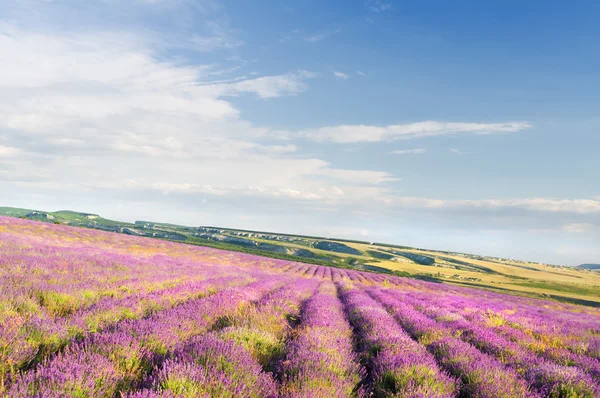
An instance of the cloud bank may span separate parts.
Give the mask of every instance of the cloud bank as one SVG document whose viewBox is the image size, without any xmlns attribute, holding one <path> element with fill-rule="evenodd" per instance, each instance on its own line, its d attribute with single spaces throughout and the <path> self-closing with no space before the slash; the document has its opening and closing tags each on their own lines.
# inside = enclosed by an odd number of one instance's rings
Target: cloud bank
<svg viewBox="0 0 600 398">
<path fill-rule="evenodd" d="M 466 123 L 426 121 L 413 123 L 383 126 L 359 125 L 343 125 L 304 130 L 296 134 L 307 139 L 319 142 L 350 143 L 393 141 L 419 138 L 424 137 L 447 136 L 470 134 L 492 134 L 513 133 L 522 131 L 532 127 L 531 123 L 525 122 L 487 123 Z"/>
</svg>

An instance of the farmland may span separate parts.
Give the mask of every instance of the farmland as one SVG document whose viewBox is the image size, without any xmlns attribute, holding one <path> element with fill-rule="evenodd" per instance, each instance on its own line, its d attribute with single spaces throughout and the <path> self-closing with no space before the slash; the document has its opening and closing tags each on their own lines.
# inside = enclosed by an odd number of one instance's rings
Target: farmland
<svg viewBox="0 0 600 398">
<path fill-rule="evenodd" d="M 382 274 L 294 262 L 166 241 L 0 216 L 0 396 L 13 397 L 357 397 L 600 397 L 600 309 L 542 300 Z"/>
<path fill-rule="evenodd" d="M 253 254 L 279 259 L 359 270 L 367 270 L 427 280 L 434 280 L 441 283 L 482 288 L 499 292 L 568 302 L 600 307 L 600 272 L 594 271 L 592 265 L 580 268 L 543 264 L 518 260 L 453 252 L 447 252 L 371 242 L 345 240 L 328 237 L 306 236 L 205 226 L 193 227 L 145 221 L 129 223 L 106 219 L 95 214 L 66 211 L 49 212 L 36 210 L 0 207 L 0 214 L 26 219 L 51 223 L 77 226 L 143 237 L 148 237 Z"/>
</svg>

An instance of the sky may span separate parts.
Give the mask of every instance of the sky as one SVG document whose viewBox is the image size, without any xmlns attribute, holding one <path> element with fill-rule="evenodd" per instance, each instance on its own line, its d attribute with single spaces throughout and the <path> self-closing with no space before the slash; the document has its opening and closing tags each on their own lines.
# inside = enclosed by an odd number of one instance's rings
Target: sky
<svg viewBox="0 0 600 398">
<path fill-rule="evenodd" d="M 349 238 L 563 264 L 600 263 L 600 25 L 600 3 L 593 1 L 527 1 L 259 0 L 0 0 L 0 205 L 49 210 L 67 209 L 90 212 L 122 221 L 147 220 Z"/>
</svg>

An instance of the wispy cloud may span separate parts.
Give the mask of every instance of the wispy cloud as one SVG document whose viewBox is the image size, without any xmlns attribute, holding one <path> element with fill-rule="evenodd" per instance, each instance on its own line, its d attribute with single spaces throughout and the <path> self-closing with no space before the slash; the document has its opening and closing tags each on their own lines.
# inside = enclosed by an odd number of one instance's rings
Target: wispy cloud
<svg viewBox="0 0 600 398">
<path fill-rule="evenodd" d="M 567 224 L 562 227 L 563 232 L 574 233 L 586 233 L 591 231 L 595 229 L 595 227 L 593 224 L 585 223 L 574 223 L 570 224 Z"/>
<path fill-rule="evenodd" d="M 324 39 L 337 34 L 341 33 L 342 29 L 336 29 L 334 30 L 315 34 L 305 37 L 305 39 L 304 40 L 310 43 L 315 43 L 324 40 Z"/>
<path fill-rule="evenodd" d="M 423 148 L 415 148 L 417 149 L 412 149 L 396 150 L 392 151 L 393 154 L 400 155 L 409 155 L 422 154 L 426 152 L 427 151 Z"/>
<path fill-rule="evenodd" d="M 506 208 L 519 208 L 529 210 L 547 212 L 567 212 L 583 214 L 595 214 L 600 213 L 600 201 L 585 199 L 560 199 L 538 198 L 533 198 L 529 199 L 501 199 L 479 200 L 448 201 L 449 205 L 464 206 L 468 206 L 491 209 Z"/>
<path fill-rule="evenodd" d="M 233 49 L 241 46 L 244 43 L 240 40 L 231 37 L 225 36 L 199 36 L 195 35 L 190 40 L 190 47 L 197 51 L 204 52 L 208 52 L 213 51 L 217 49 Z"/>
<path fill-rule="evenodd" d="M 323 33 L 319 34 L 316 34 L 309 36 L 305 38 L 305 41 L 313 43 L 316 42 L 323 40 L 327 35 Z"/>
<path fill-rule="evenodd" d="M 408 124 L 381 126 L 359 125 L 342 125 L 301 131 L 296 134 L 302 137 L 319 142 L 349 143 L 391 141 L 424 137 L 466 134 L 489 134 L 512 133 L 521 131 L 533 127 L 529 122 L 483 123 L 463 123 L 426 121 Z"/>
<path fill-rule="evenodd" d="M 503 210 L 522 210 L 534 212 L 555 213 L 568 213 L 584 215 L 600 214 L 600 201 L 588 199 L 566 199 L 534 198 L 512 199 L 453 200 L 417 197 L 391 196 L 385 198 L 381 198 L 381 202 L 393 207 L 435 209 L 442 211 L 451 210 L 464 210 L 469 211 L 478 210 L 490 212 L 497 212 Z M 579 227 L 582 225 L 576 224 L 572 224 Z"/>
<path fill-rule="evenodd" d="M 286 43 L 295 39 L 300 35 L 303 33 L 300 29 L 294 29 L 292 31 L 282 35 L 278 40 L 278 42 L 282 44 Z"/>
<path fill-rule="evenodd" d="M 346 80 L 350 78 L 350 77 L 347 73 L 336 71 L 333 72 L 333 73 L 335 77 L 339 80 Z"/>
<path fill-rule="evenodd" d="M 17 156 L 18 155 L 20 151 L 18 148 L 5 146 L 0 145 L 0 158 L 7 157 L 5 158 Z"/>
<path fill-rule="evenodd" d="M 297 146 L 292 144 L 287 144 L 289 145 L 278 145 L 266 146 L 262 147 L 262 150 L 266 152 L 282 154 L 292 153 L 297 151 Z"/>
<path fill-rule="evenodd" d="M 368 6 L 369 11 L 376 13 L 387 11 L 391 9 L 392 9 L 392 4 L 390 3 L 378 0 L 370 0 L 366 2 L 367 8 Z"/>
<path fill-rule="evenodd" d="M 448 150 L 450 151 L 449 152 L 459 155 L 463 155 L 466 153 L 458 149 L 452 148 Z"/>
<path fill-rule="evenodd" d="M 394 181 L 399 181 L 400 179 L 394 177 L 387 172 L 382 171 L 362 170 L 352 170 L 340 169 L 324 168 L 319 170 L 318 174 L 334 178 L 340 180 L 344 180 L 363 184 L 379 184 Z"/>
<path fill-rule="evenodd" d="M 226 49 L 230 50 L 238 48 L 244 44 L 242 40 L 238 38 L 239 32 L 236 30 L 229 27 L 228 23 L 220 21 L 207 21 L 203 26 L 204 34 L 194 34 L 189 41 L 188 48 L 201 52 L 210 52 L 219 49 Z"/>
<path fill-rule="evenodd" d="M 259 97 L 265 99 L 279 97 L 285 95 L 295 95 L 307 89 L 305 80 L 316 77 L 317 73 L 301 70 L 281 75 L 259 77 L 259 78 L 244 80 L 239 82 L 217 86 L 223 89 L 222 94 L 229 95 L 235 95 L 239 93 L 254 93 Z"/>
</svg>

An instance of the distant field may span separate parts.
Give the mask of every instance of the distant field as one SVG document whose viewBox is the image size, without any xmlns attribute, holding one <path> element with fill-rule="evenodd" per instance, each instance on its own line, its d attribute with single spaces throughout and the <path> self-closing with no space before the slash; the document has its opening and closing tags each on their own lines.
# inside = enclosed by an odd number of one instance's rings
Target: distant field
<svg viewBox="0 0 600 398">
<path fill-rule="evenodd" d="M 548 297 L 553 294 L 555 299 L 580 299 L 586 301 L 588 305 L 600 305 L 600 275 L 596 272 L 577 270 L 564 267 L 558 268 L 546 266 L 537 266 L 539 271 L 531 271 L 516 267 L 494 264 L 496 263 L 478 261 L 477 264 L 484 264 L 496 273 L 493 273 L 451 268 L 448 264 L 431 267 L 419 265 L 412 263 L 387 261 L 378 263 L 379 266 L 416 275 L 423 274 L 429 274 L 443 280 L 447 283 L 460 284 L 467 282 L 472 286 L 478 286 L 510 292 L 517 294 L 527 294 L 540 297 Z M 474 260 L 462 259 L 467 262 Z"/>
<path fill-rule="evenodd" d="M 563 267 L 512 260 L 503 260 L 491 258 L 482 259 L 475 256 L 456 253 L 451 254 L 411 248 L 403 248 L 399 251 L 430 257 L 436 260 L 433 265 L 424 265 L 397 255 L 393 260 L 384 258 L 395 249 L 390 247 L 361 244 L 351 244 L 349 245 L 368 254 L 376 249 L 385 255 L 379 256 L 371 255 L 372 260 L 366 263 L 398 272 L 404 273 L 416 277 L 430 276 L 436 278 L 445 283 L 490 289 L 508 293 L 575 302 L 579 300 L 584 305 L 600 306 L 600 272 L 591 271 L 568 267 Z"/>
<path fill-rule="evenodd" d="M 600 309 L 509 295 L 376 273 L 300 263 L 192 245 L 0 216 L 0 397 L 259 397 L 586 397 L 600 397 Z M 352 243 L 356 251 L 363 244 Z"/>
</svg>

